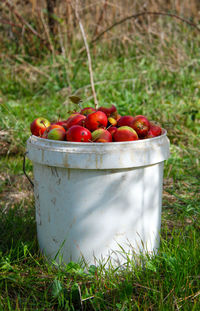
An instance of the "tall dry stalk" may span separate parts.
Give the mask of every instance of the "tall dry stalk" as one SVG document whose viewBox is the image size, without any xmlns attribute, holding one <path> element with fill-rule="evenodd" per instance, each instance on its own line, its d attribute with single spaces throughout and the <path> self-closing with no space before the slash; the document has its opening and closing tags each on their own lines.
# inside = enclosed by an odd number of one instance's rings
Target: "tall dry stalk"
<svg viewBox="0 0 200 311">
<path fill-rule="evenodd" d="M 50 33 L 52 34 L 54 33 L 55 21 L 54 17 L 53 17 L 55 6 L 56 8 L 56 4 L 57 0 L 46 0 L 47 11 L 48 15 L 48 24 Z"/>
<path fill-rule="evenodd" d="M 81 32 L 85 46 L 87 54 L 88 62 L 88 67 L 90 76 L 90 80 L 91 84 L 92 92 L 94 100 L 95 108 L 98 108 L 98 102 L 95 89 L 93 73 L 92 66 L 92 62 L 89 48 L 85 32 L 84 28 L 79 15 L 79 4 L 78 0 L 76 0 L 75 7 L 75 11 L 76 17 L 78 21 Z"/>
</svg>

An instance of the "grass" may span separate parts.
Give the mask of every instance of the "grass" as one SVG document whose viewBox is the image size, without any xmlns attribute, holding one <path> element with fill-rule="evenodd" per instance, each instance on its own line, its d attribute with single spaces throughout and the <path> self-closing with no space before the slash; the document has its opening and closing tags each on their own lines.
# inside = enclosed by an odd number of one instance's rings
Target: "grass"
<svg viewBox="0 0 200 311">
<path fill-rule="evenodd" d="M 200 84 L 198 45 L 183 50 L 187 56 L 182 64 L 174 63 L 169 57 L 167 65 L 160 60 L 158 53 L 138 54 L 137 49 L 130 51 L 129 56 L 119 56 L 110 58 L 97 54 L 93 64 L 98 98 L 101 105 L 114 103 L 121 114 L 144 114 L 161 124 L 167 129 L 171 144 L 171 157 L 165 162 L 164 179 L 161 243 L 158 255 L 154 258 L 147 258 L 143 266 L 135 266 L 131 260 L 123 271 L 112 269 L 106 270 L 102 264 L 98 267 L 91 266 L 85 271 L 83 264 L 72 262 L 63 267 L 55 262 L 51 264 L 45 261 L 39 251 L 37 242 L 33 192 L 23 175 L 22 164 L 26 141 L 30 135 L 29 125 L 32 120 L 40 115 L 50 119 L 66 118 L 73 106 L 68 100 L 68 95 L 74 92 L 82 96 L 85 106 L 92 104 L 88 71 L 84 58 L 78 68 L 74 59 L 71 63 L 59 56 L 54 60 L 49 56 L 41 62 L 24 61 L 13 62 L 8 56 L 0 62 L 4 69 L 0 74 L 0 102 L 1 155 L 0 196 L 1 200 L 0 223 L 1 232 L 0 239 L 0 310 L 132 310 L 183 310 L 194 311 L 200 309 L 200 267 L 199 262 L 200 254 L 199 163 L 199 140 L 200 128 L 199 124 Z M 27 161 L 27 171 L 32 177 L 32 163 Z"/>
</svg>

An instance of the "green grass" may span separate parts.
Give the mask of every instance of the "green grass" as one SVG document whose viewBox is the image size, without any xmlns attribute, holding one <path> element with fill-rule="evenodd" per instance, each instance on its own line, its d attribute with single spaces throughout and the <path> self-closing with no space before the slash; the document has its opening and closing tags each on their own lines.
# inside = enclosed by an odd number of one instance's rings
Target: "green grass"
<svg viewBox="0 0 200 311">
<path fill-rule="evenodd" d="M 106 270 L 103 265 L 96 267 L 92 266 L 86 271 L 83 265 L 73 262 L 63 267 L 54 263 L 50 264 L 40 255 L 37 243 L 33 196 L 31 188 L 23 177 L 22 164 L 26 141 L 30 135 L 29 124 L 36 117 L 43 116 L 51 120 L 65 118 L 74 107 L 68 100 L 68 94 L 77 92 L 84 99 L 84 106 L 91 105 L 91 88 L 86 86 L 90 83 L 87 67 L 84 60 L 77 70 L 75 60 L 70 63 L 58 56 L 54 64 L 50 56 L 42 62 L 32 63 L 34 69 L 27 64 L 28 71 L 24 72 L 20 62 L 13 65 L 9 59 L 2 61 L 3 70 L 0 74 L 0 127 L 6 135 L 0 142 L 5 149 L 0 160 L 1 167 L 0 192 L 1 205 L 0 218 L 0 310 L 124 310 L 183 310 L 194 311 L 200 309 L 200 245 L 199 155 L 200 129 L 199 123 L 200 83 L 199 62 L 196 50 L 192 47 L 182 65 L 173 64 L 165 66 L 158 60 L 158 54 L 142 54 L 139 58 L 136 51 L 132 51 L 129 56 L 108 58 L 97 55 L 94 61 L 94 72 L 97 94 L 100 105 L 114 103 L 121 114 L 144 114 L 151 119 L 158 122 L 167 129 L 171 144 L 171 157 L 165 162 L 161 242 L 158 255 L 154 258 L 147 258 L 143 266 L 136 266 L 131 261 L 123 271 L 111 269 Z M 32 177 L 32 164 L 27 160 L 27 171 Z M 26 196 L 12 198 L 13 193 Z M 193 62 L 197 66 L 190 66 Z"/>
</svg>

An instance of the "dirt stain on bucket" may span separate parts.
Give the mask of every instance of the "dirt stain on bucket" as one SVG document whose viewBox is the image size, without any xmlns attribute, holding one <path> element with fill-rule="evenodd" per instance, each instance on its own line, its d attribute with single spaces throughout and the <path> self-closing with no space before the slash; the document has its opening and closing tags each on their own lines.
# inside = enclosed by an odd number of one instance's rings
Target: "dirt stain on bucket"
<svg viewBox="0 0 200 311">
<path fill-rule="evenodd" d="M 70 180 L 71 172 L 70 168 L 68 168 L 67 171 L 68 176 L 68 180 Z"/>
<path fill-rule="evenodd" d="M 55 196 L 52 200 L 51 198 L 51 201 L 55 207 L 56 205 L 56 198 Z"/>
<path fill-rule="evenodd" d="M 42 150 L 42 162 L 44 162 L 44 150 Z"/>
<path fill-rule="evenodd" d="M 51 219 L 49 211 L 48 214 L 48 221 L 50 224 Z"/>
<path fill-rule="evenodd" d="M 98 154 L 95 154 L 95 159 L 96 169 L 98 169 Z"/>
<path fill-rule="evenodd" d="M 69 167 L 68 158 L 68 154 L 64 154 L 66 155 L 64 156 L 63 161 L 64 167 L 68 167 L 67 168 Z"/>
</svg>

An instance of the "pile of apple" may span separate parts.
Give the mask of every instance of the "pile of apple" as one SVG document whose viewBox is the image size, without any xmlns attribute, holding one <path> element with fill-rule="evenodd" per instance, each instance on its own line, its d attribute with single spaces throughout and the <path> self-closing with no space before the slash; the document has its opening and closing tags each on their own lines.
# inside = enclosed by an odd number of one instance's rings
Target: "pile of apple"
<svg viewBox="0 0 200 311">
<path fill-rule="evenodd" d="M 66 141 L 79 142 L 96 142 L 100 143 L 115 142 L 132 141 L 142 139 L 152 138 L 161 135 L 162 131 L 161 127 L 151 122 L 143 115 L 131 116 L 130 115 L 120 116 L 117 111 L 116 107 L 113 104 L 110 108 L 100 106 L 97 110 L 91 107 L 82 108 L 80 112 L 75 112 L 69 116 L 66 120 L 55 122 L 51 122 L 46 119 L 41 117 L 36 119 L 31 123 L 30 127 L 32 135 L 38 136 L 45 139 Z"/>
</svg>

